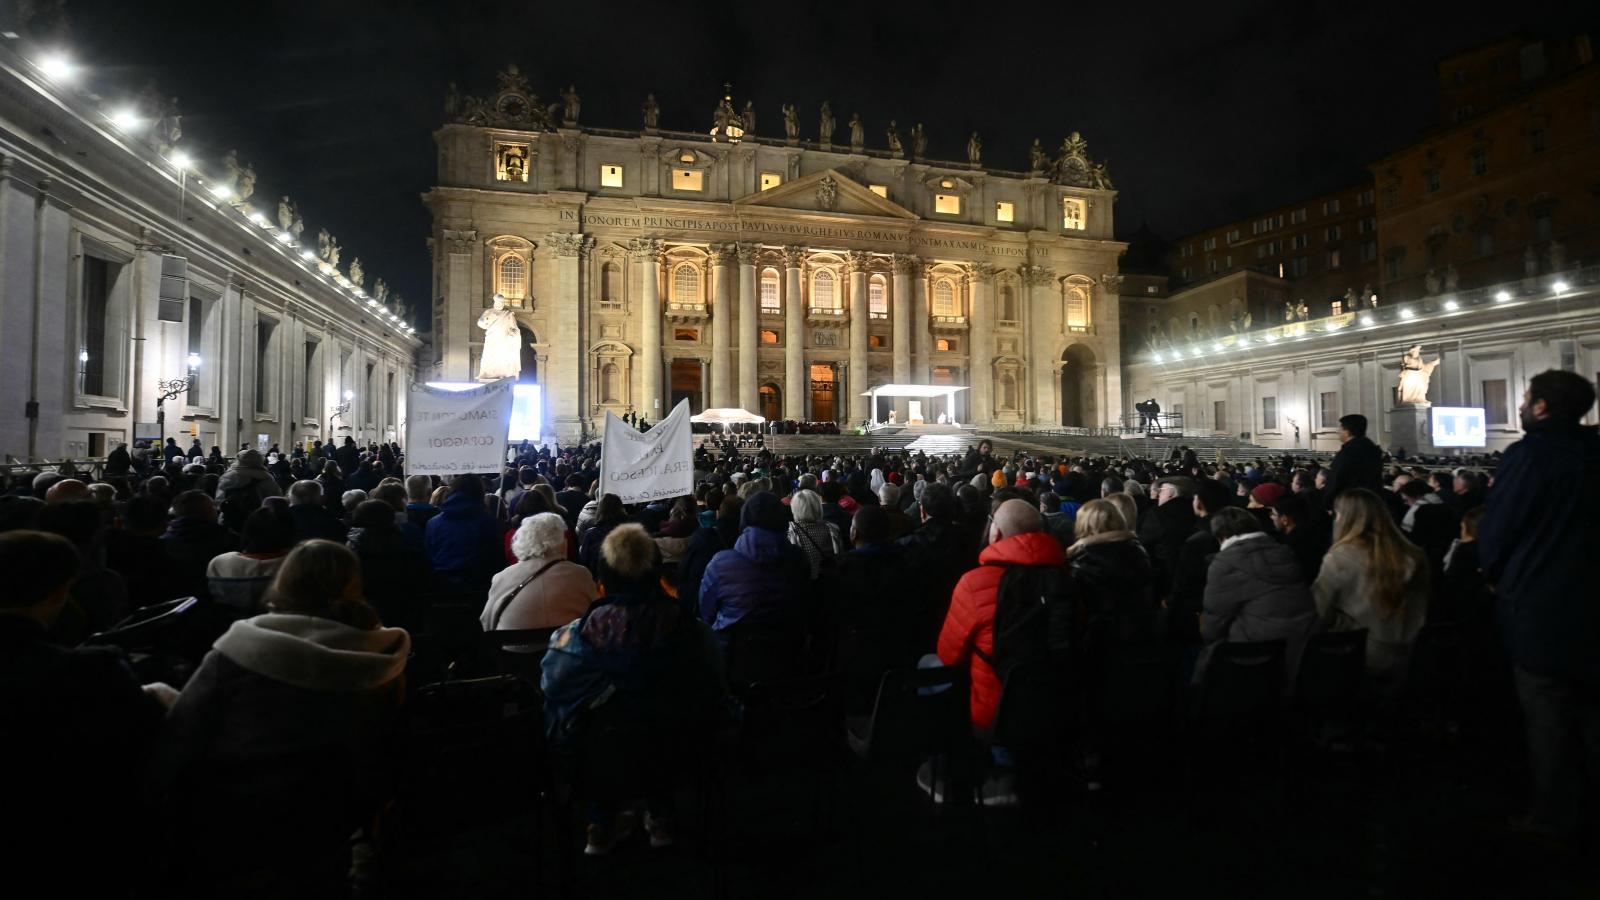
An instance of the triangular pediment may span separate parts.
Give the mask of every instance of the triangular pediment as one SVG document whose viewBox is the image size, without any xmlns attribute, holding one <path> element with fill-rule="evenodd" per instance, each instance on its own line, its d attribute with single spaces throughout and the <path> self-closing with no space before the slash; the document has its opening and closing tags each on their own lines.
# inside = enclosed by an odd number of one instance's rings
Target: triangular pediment
<svg viewBox="0 0 1600 900">
<path fill-rule="evenodd" d="M 808 175 L 778 186 L 734 201 L 735 206 L 790 209 L 814 212 L 877 216 L 904 219 L 918 219 L 917 215 L 904 207 L 873 192 L 837 169 L 829 169 Z"/>
</svg>

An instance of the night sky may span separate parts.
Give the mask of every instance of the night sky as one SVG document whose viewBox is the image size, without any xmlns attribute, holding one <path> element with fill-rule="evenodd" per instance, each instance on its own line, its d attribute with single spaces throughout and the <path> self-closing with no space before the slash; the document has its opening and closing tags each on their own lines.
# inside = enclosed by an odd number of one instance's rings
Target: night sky
<svg viewBox="0 0 1600 900">
<path fill-rule="evenodd" d="M 1145 3 L 914 4 L 700 3 L 423 3 L 151 2 L 67 0 L 72 30 L 66 49 L 87 67 L 91 87 L 109 98 L 130 95 L 149 81 L 180 100 L 184 144 L 208 174 L 231 146 L 260 174 L 254 201 L 271 216 L 282 193 L 299 201 L 310 235 L 325 226 L 341 240 L 344 262 L 361 257 L 370 282 L 381 275 L 419 310 L 427 310 L 429 219 L 419 197 L 435 180 L 433 130 L 441 124 L 445 84 L 454 79 L 464 93 L 493 94 L 496 71 L 514 60 L 547 105 L 569 81 L 579 88 L 583 125 L 635 129 L 647 91 L 660 101 L 662 128 L 707 130 L 724 81 L 733 83 L 735 104 L 756 100 L 758 133 L 781 133 L 781 103 L 798 104 L 802 139 L 816 139 L 818 103 L 830 98 L 843 140 L 850 113 L 861 112 L 869 147 L 884 147 L 884 128 L 892 116 L 906 139 L 914 122 L 925 123 L 931 159 L 964 159 L 967 134 L 980 132 L 988 166 L 1022 170 L 1034 136 L 1053 151 L 1069 131 L 1081 131 L 1093 158 L 1106 161 L 1120 193 L 1115 215 L 1120 238 L 1146 224 L 1167 239 L 1343 185 L 1360 176 L 1363 164 L 1407 143 L 1436 120 L 1436 60 L 1506 34 L 1600 36 L 1600 18 L 1581 3 L 1504 5 L 1508 15 L 1482 15 L 1470 4 L 1271 2 L 1172 5 L 1167 12 Z"/>
</svg>

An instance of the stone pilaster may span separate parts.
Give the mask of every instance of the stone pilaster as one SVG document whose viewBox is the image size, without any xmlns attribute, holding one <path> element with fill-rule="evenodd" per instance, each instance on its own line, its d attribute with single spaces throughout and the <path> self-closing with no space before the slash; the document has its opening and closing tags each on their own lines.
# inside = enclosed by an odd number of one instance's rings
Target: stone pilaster
<svg viewBox="0 0 1600 900">
<path fill-rule="evenodd" d="M 1061 329 L 1060 297 L 1056 290 L 1054 270 L 1047 265 L 1023 265 L 1018 269 L 1024 288 L 1028 310 L 1029 332 L 1030 396 L 1028 421 L 1035 424 L 1060 424 L 1057 418 L 1058 366 L 1053 344 Z"/>
<path fill-rule="evenodd" d="M 760 413 L 758 360 L 759 334 L 759 302 L 756 265 L 759 245 L 752 243 L 742 243 L 737 246 L 739 268 L 738 337 L 738 405 L 747 412 Z"/>
<path fill-rule="evenodd" d="M 472 290 L 473 257 L 478 244 L 478 232 L 471 229 L 443 229 L 442 234 L 446 249 L 446 343 L 443 349 L 443 378 L 448 381 L 466 382 L 475 378 L 477 373 L 471 370 L 470 344 L 475 338 L 475 324 L 482 298 L 474 298 Z"/>
<path fill-rule="evenodd" d="M 733 405 L 734 392 L 731 374 L 730 350 L 733 312 L 732 288 L 734 275 L 732 269 L 736 261 L 736 254 L 732 244 L 718 244 L 711 247 L 711 276 L 712 294 L 711 327 L 710 402 L 712 408 L 725 408 Z"/>
<path fill-rule="evenodd" d="M 806 404 L 809 393 L 809 381 L 804 363 L 805 313 L 802 292 L 802 270 L 806 254 L 805 247 L 787 245 L 784 249 L 785 259 L 785 289 L 783 299 L 785 315 L 785 381 L 783 397 L 784 417 L 791 420 L 806 420 Z"/>
<path fill-rule="evenodd" d="M 663 373 L 662 318 L 660 292 L 660 273 L 663 250 L 663 242 L 655 238 L 635 238 L 630 242 L 629 249 L 640 269 L 641 293 L 640 315 L 641 327 L 641 402 L 637 411 L 652 421 L 656 421 L 670 411 L 664 410 Z"/>
<path fill-rule="evenodd" d="M 543 384 L 544 407 L 554 438 L 564 443 L 575 442 L 579 437 L 583 411 L 580 394 L 583 367 L 587 354 L 581 344 L 579 329 L 580 258 L 592 244 L 592 239 L 580 233 L 557 232 L 548 234 L 548 240 L 555 257 L 552 290 L 554 297 L 549 320 L 550 336 L 545 340 L 553 350 L 554 362 L 539 373 Z"/>
<path fill-rule="evenodd" d="M 931 345 L 931 320 L 929 310 L 928 283 L 928 266 L 915 264 L 914 300 L 911 315 L 911 334 L 913 339 L 912 378 L 917 384 L 928 384 L 930 377 Z"/>
<path fill-rule="evenodd" d="M 892 359 L 893 380 L 897 383 L 907 383 L 912 381 L 912 344 L 914 340 L 912 326 L 912 275 L 920 268 L 921 260 L 915 256 L 896 254 L 892 259 L 894 272 L 892 285 L 891 316 L 893 330 Z M 906 421 L 907 400 L 899 399 L 895 404 L 900 422 Z"/>
<path fill-rule="evenodd" d="M 980 262 L 972 266 L 973 295 L 969 318 L 969 404 L 968 419 L 974 423 L 987 424 L 993 420 L 993 394 L 992 361 L 994 307 L 993 281 L 996 267 L 988 263 Z"/>
<path fill-rule="evenodd" d="M 850 337 L 849 358 L 851 381 L 849 399 L 845 407 L 848 411 L 848 423 L 855 424 L 874 415 L 870 408 L 871 398 L 859 395 L 868 388 L 868 325 L 870 320 L 867 284 L 867 269 L 870 258 L 869 254 L 857 251 L 849 254 L 847 264 L 849 280 L 849 333 Z"/>
</svg>

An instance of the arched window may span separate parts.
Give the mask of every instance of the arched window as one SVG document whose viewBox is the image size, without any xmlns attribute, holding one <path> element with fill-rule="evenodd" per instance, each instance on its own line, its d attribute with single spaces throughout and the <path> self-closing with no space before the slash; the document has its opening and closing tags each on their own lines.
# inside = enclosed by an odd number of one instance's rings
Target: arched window
<svg viewBox="0 0 1600 900">
<path fill-rule="evenodd" d="M 607 362 L 602 368 L 601 387 L 602 403 L 617 403 L 620 392 L 620 369 L 615 362 Z"/>
<path fill-rule="evenodd" d="M 1000 321 L 1013 322 L 1018 321 L 1015 297 L 1015 293 L 1010 285 L 1001 285 L 999 292 Z"/>
<path fill-rule="evenodd" d="M 617 263 L 608 261 L 602 265 L 600 282 L 602 306 L 619 307 L 622 302 L 622 290 L 621 269 Z"/>
<path fill-rule="evenodd" d="M 813 284 L 812 306 L 817 308 L 832 309 L 838 308 L 833 274 L 827 270 L 819 270 L 816 275 Z"/>
<path fill-rule="evenodd" d="M 763 270 L 759 290 L 761 312 L 767 312 L 776 313 L 781 311 L 780 298 L 780 276 L 775 269 L 768 268 Z"/>
<path fill-rule="evenodd" d="M 502 259 L 499 266 L 497 291 L 511 301 L 523 301 L 527 295 L 527 269 L 522 257 L 515 255 L 508 255 Z"/>
<path fill-rule="evenodd" d="M 933 316 L 952 316 L 957 314 L 955 310 L 955 297 L 954 284 L 949 280 L 942 280 L 935 283 L 933 294 Z"/>
<path fill-rule="evenodd" d="M 1065 318 L 1068 329 L 1085 330 L 1089 327 L 1089 316 L 1090 308 L 1088 287 L 1080 285 L 1068 284 L 1066 291 L 1066 299 Z"/>
<path fill-rule="evenodd" d="M 699 304 L 703 302 L 700 292 L 700 274 L 697 268 L 691 264 L 685 263 L 680 265 L 673 271 L 672 293 L 671 302 L 676 303 Z"/>
<path fill-rule="evenodd" d="M 873 275 L 870 280 L 868 289 L 869 299 L 869 313 L 871 318 L 887 318 L 888 312 L 886 279 L 881 275 Z"/>
</svg>

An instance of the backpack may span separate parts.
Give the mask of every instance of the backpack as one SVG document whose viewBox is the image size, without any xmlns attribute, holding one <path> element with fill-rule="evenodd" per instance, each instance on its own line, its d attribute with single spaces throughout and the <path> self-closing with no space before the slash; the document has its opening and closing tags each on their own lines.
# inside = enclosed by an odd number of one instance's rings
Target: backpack
<svg viewBox="0 0 1600 900">
<path fill-rule="evenodd" d="M 993 653 L 976 652 L 990 665 L 1004 685 L 1015 670 L 1025 665 L 1037 673 L 1059 673 L 1071 659 L 1075 631 L 1073 605 L 1068 594 L 1068 575 L 1065 567 L 1017 565 L 1006 568 L 997 591 L 993 632 Z"/>
<path fill-rule="evenodd" d="M 225 490 L 219 507 L 220 523 L 235 533 L 241 532 L 246 518 L 261 506 L 261 497 L 253 484 L 249 483 Z"/>
</svg>

